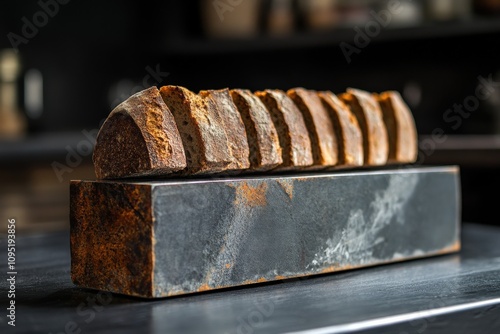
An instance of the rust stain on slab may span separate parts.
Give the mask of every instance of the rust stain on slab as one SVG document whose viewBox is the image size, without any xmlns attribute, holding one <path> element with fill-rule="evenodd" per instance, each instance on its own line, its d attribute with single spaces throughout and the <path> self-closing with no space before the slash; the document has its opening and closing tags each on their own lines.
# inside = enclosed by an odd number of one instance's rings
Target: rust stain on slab
<svg viewBox="0 0 500 334">
<path fill-rule="evenodd" d="M 215 289 L 209 286 L 209 285 L 205 283 L 206 284 L 202 284 L 198 289 L 199 292 L 207 291 Z"/>
<path fill-rule="evenodd" d="M 362 267 L 365 267 L 362 265 L 331 265 L 321 270 L 319 273 L 330 273 L 340 271 L 355 269 Z"/>
<path fill-rule="evenodd" d="M 293 193 L 294 187 L 293 180 L 288 180 L 278 179 L 277 182 L 284 191 L 288 196 L 291 199 L 293 199 Z"/>
<path fill-rule="evenodd" d="M 458 240 L 450 246 L 448 247 L 446 247 L 436 252 L 435 255 L 442 255 L 446 254 L 460 251 L 461 247 L 461 244 L 459 240 Z"/>
<path fill-rule="evenodd" d="M 264 278 L 265 277 L 261 277 L 255 280 L 246 280 L 242 282 L 242 285 L 245 285 L 259 283 L 268 282 L 268 279 Z"/>
<path fill-rule="evenodd" d="M 266 183 L 260 183 L 255 186 L 246 182 L 241 182 L 241 183 L 230 185 L 236 189 L 236 198 L 234 204 L 237 205 L 243 205 L 251 207 L 267 206 L 267 197 L 266 199 L 267 187 L 268 187 Z"/>
<path fill-rule="evenodd" d="M 70 238 L 71 248 L 71 278 L 75 284 L 85 287 L 137 296 L 151 297 L 153 293 L 153 279 L 154 257 L 153 246 L 154 238 L 152 225 L 146 224 L 152 220 L 152 210 L 150 189 L 134 185 L 71 181 L 70 189 L 71 197 L 70 210 L 71 232 Z M 105 275 L 109 272 L 113 272 L 112 278 Z"/>
</svg>

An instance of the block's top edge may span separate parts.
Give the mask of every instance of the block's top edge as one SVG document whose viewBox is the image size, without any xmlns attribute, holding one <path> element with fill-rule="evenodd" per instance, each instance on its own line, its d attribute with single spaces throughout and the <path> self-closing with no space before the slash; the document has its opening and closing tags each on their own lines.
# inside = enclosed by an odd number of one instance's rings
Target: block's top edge
<svg viewBox="0 0 500 334">
<path fill-rule="evenodd" d="M 221 182 L 233 182 L 255 180 L 267 180 L 271 179 L 280 180 L 303 180 L 330 177 L 347 177 L 373 175 L 378 175 L 416 173 L 446 173 L 459 174 L 459 166 L 454 165 L 446 166 L 417 166 L 410 165 L 391 167 L 386 166 L 378 168 L 367 168 L 351 170 L 325 171 L 320 171 L 308 173 L 298 173 L 280 174 L 264 175 L 260 174 L 240 176 L 216 176 L 200 178 L 164 179 L 131 179 L 109 180 L 70 180 L 72 184 L 85 182 L 86 183 L 116 183 L 136 185 L 167 185 L 190 184 L 216 183 Z"/>
</svg>

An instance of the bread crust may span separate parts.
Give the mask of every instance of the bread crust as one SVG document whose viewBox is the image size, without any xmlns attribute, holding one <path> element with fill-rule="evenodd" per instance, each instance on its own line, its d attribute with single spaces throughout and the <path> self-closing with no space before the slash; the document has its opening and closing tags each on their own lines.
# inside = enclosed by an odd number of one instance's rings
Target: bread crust
<svg viewBox="0 0 500 334">
<path fill-rule="evenodd" d="M 276 168 L 279 170 L 299 170 L 312 165 L 314 161 L 313 160 L 311 143 L 305 122 L 302 114 L 285 92 L 278 90 L 267 90 L 255 93 L 267 107 L 277 131 L 282 151 L 283 164 Z"/>
<path fill-rule="evenodd" d="M 302 88 L 291 89 L 286 93 L 280 90 L 267 90 L 253 93 L 248 90 L 238 89 L 205 90 L 197 94 L 181 86 L 166 86 L 159 89 L 152 87 L 135 94 L 119 105 L 111 112 L 98 133 L 93 158 L 97 179 L 148 177 L 186 176 L 202 174 L 232 174 L 265 171 L 277 171 L 333 169 L 392 164 L 412 163 L 417 160 L 418 150 L 417 133 L 412 113 L 398 92 L 389 91 L 378 94 L 352 89 L 338 96 L 329 91 L 319 92 Z"/>
<path fill-rule="evenodd" d="M 249 153 L 249 148 L 246 131 L 240 114 L 231 97 L 229 89 L 214 90 L 200 91 L 199 95 L 206 99 L 212 99 L 215 104 L 218 113 L 221 119 L 228 141 L 227 143 L 232 159 L 231 163 L 227 167 L 227 171 L 241 171 L 250 168 Z"/>
<path fill-rule="evenodd" d="M 250 151 L 250 169 L 254 171 L 266 171 L 274 168 L 282 164 L 282 151 L 277 132 L 270 115 L 262 101 L 254 95 L 248 90 L 238 89 L 234 89 L 229 92 L 242 118 L 246 130 Z"/>
<path fill-rule="evenodd" d="M 335 166 L 338 162 L 338 144 L 337 137 L 335 133 L 332 121 L 328 112 L 323 105 L 321 100 L 316 91 L 308 90 L 301 88 L 295 88 L 287 91 L 287 94 L 294 102 L 303 115 L 308 131 L 311 142 L 314 162 L 313 166 L 316 168 L 321 168 Z"/>
<path fill-rule="evenodd" d="M 382 112 L 379 105 L 372 94 L 362 90 L 349 88 L 347 92 L 339 95 L 340 99 L 347 104 L 358 121 L 363 137 L 364 164 L 370 166 L 377 166 L 386 164 L 389 153 L 389 147 L 387 131 L 383 119 Z"/>
<path fill-rule="evenodd" d="M 324 106 L 329 113 L 331 119 L 338 139 L 339 162 L 337 166 L 340 167 L 353 167 L 362 166 L 364 161 L 363 150 L 363 145 L 362 134 L 357 120 L 350 110 L 336 95 L 329 91 L 325 91 L 323 92 L 318 92 L 318 95 L 321 99 Z"/>
<path fill-rule="evenodd" d="M 205 99 L 183 87 L 177 86 L 164 86 L 160 88 L 160 93 L 164 101 L 172 112 L 179 129 L 179 131 L 186 154 L 187 165 L 186 174 L 208 174 L 221 172 L 226 170 L 233 160 L 227 145 L 228 141 L 224 127 L 214 102 L 210 99 Z"/>
<path fill-rule="evenodd" d="M 120 104 L 113 110 L 105 121 L 98 134 L 93 155 L 93 160 L 97 178 L 102 179 L 163 175 L 184 169 L 186 165 L 186 160 L 179 132 L 171 112 L 163 101 L 156 87 L 152 87 L 135 94 Z"/>
<path fill-rule="evenodd" d="M 407 105 L 404 101 L 399 92 L 393 91 L 389 91 L 379 94 L 374 94 L 382 109 L 383 119 L 387 129 L 389 142 L 389 154 L 388 163 L 412 163 L 417 160 L 418 152 L 418 137 L 416 128 L 412 113 Z"/>
</svg>

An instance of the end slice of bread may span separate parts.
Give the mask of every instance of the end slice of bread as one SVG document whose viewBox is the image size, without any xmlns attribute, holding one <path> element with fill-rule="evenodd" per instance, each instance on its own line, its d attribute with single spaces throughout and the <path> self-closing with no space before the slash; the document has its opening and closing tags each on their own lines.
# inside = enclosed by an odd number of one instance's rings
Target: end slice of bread
<svg viewBox="0 0 500 334">
<path fill-rule="evenodd" d="M 97 178 L 104 179 L 165 175 L 184 169 L 186 165 L 186 160 L 180 135 L 173 116 L 155 86 L 135 94 L 116 107 L 110 114 L 99 131 L 93 155 L 93 160 Z"/>
<path fill-rule="evenodd" d="M 378 95 L 374 94 L 381 107 L 384 121 L 387 129 L 389 141 L 389 163 L 412 163 L 417 160 L 418 150 L 418 143 L 417 132 L 413 116 L 409 108 L 399 93 L 395 91 L 387 91 Z"/>
</svg>

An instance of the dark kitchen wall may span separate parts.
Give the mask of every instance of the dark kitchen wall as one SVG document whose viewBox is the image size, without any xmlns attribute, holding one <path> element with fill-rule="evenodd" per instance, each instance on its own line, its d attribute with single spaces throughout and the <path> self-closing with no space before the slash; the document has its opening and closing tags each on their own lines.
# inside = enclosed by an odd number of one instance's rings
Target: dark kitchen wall
<svg viewBox="0 0 500 334">
<path fill-rule="evenodd" d="M 12 39 L 18 48 L 24 72 L 30 69 L 37 69 L 42 72 L 44 84 L 44 111 L 39 120 L 30 120 L 30 131 L 48 131 L 77 130 L 94 125 L 110 111 L 110 105 L 117 97 L 112 95 L 112 87 L 121 80 L 131 80 L 138 84 L 147 73 L 145 67 L 160 65 L 162 71 L 166 63 L 159 63 L 164 54 L 167 37 L 164 31 L 172 14 L 165 2 L 103 1 L 92 1 L 72 0 L 65 4 L 60 4 L 54 0 L 10 2 L 5 6 L 9 8 L 0 12 L 0 33 L 6 38 L 0 38 L 0 49 L 12 47 Z M 49 18 L 47 24 L 42 24 L 44 15 Z M 52 12 L 53 17 L 42 13 Z"/>
<path fill-rule="evenodd" d="M 493 133 L 499 121 L 486 104 L 481 105 L 479 113 L 456 132 L 443 119 L 443 113 L 451 106 L 473 92 L 477 84 L 477 76 L 496 72 L 499 68 L 492 46 L 497 44 L 500 33 L 498 24 L 483 27 L 479 24 L 462 25 L 422 25 L 416 28 L 389 29 L 372 38 L 367 46 L 358 54 L 353 54 L 351 63 L 347 62 L 340 46 L 342 40 L 353 45 L 357 33 L 351 28 L 334 29 L 317 33 L 304 32 L 299 26 L 293 33 L 279 37 L 270 37 L 262 33 L 250 38 L 232 39 L 207 38 L 203 28 L 202 12 L 197 1 L 96 1 L 73 0 L 59 6 L 58 10 L 27 44 L 21 43 L 18 47 L 24 70 L 35 68 L 42 72 L 44 81 L 44 110 L 41 118 L 30 121 L 30 131 L 50 131 L 77 130 L 98 124 L 109 112 L 114 104 L 139 88 L 155 84 L 174 84 L 186 86 L 194 90 L 225 87 L 246 87 L 251 89 L 305 87 L 339 92 L 350 86 L 376 91 L 391 89 L 417 91 L 421 97 L 412 106 L 420 133 L 429 133 L 438 126 L 451 133 Z M 7 36 L 9 32 L 22 35 L 25 16 L 30 22 L 44 8 L 38 1 L 9 2 L 0 14 L 2 36 Z M 9 38 L 0 38 L 0 48 L 10 48 Z M 46 0 L 41 3 L 53 4 L 56 0 Z"/>
</svg>

